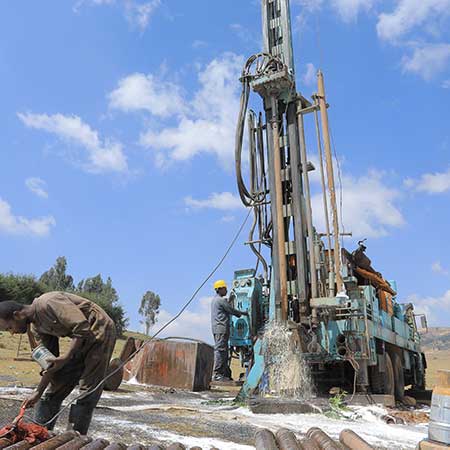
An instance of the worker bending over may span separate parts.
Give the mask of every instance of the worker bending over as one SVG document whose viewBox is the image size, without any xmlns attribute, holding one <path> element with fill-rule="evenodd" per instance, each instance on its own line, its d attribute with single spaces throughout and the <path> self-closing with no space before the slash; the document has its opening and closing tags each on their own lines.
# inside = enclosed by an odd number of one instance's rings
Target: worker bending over
<svg viewBox="0 0 450 450">
<path fill-rule="evenodd" d="M 230 332 L 230 316 L 233 315 L 239 317 L 243 315 L 248 315 L 248 313 L 240 311 L 232 307 L 226 297 L 227 293 L 227 287 L 224 280 L 219 280 L 214 283 L 214 287 L 216 294 L 212 301 L 211 310 L 212 331 L 215 343 L 214 352 L 214 364 L 213 381 L 231 381 L 231 371 L 229 365 L 229 357 L 228 344 Z"/>
<path fill-rule="evenodd" d="M 27 409 L 36 405 L 35 420 L 41 424 L 47 424 L 59 411 L 63 401 L 78 384 L 81 394 L 85 394 L 71 407 L 69 420 L 74 430 L 84 435 L 87 434 L 95 406 L 100 398 L 103 387 L 101 383 L 106 373 L 114 347 L 116 338 L 115 324 L 105 311 L 93 302 L 74 294 L 62 292 L 49 292 L 35 299 L 31 305 L 24 305 L 10 301 L 0 302 L 0 330 L 15 333 L 26 333 L 29 328 L 35 339 L 53 353 L 50 367 L 41 373 L 42 377 L 37 389 L 24 403 Z M 59 337 L 71 337 L 71 342 L 66 354 L 59 356 Z M 47 425 L 47 429 L 53 429 L 56 419 Z M 99 384 L 99 389 L 89 392 Z"/>
</svg>

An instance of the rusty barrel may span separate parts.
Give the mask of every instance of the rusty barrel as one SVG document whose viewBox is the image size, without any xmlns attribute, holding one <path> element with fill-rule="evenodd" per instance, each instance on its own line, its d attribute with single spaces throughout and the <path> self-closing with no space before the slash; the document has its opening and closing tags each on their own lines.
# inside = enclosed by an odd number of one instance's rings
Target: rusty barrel
<svg viewBox="0 0 450 450">
<path fill-rule="evenodd" d="M 326 450 L 340 450 L 340 446 L 329 436 L 325 432 L 319 428 L 314 427 L 309 429 L 307 433 L 307 437 L 311 438 L 313 440 L 318 444 L 321 449 Z"/>
<path fill-rule="evenodd" d="M 263 429 L 256 432 L 255 437 L 255 444 L 256 450 L 277 450 L 278 448 L 275 436 L 272 432 L 266 429 Z"/>
<path fill-rule="evenodd" d="M 345 429 L 341 431 L 339 438 L 340 442 L 347 448 L 350 450 L 373 450 L 373 447 L 357 434 L 353 431 L 349 429 Z"/>
<path fill-rule="evenodd" d="M 296 438 L 296 437 L 292 431 L 282 428 L 277 431 L 276 436 L 277 441 L 279 449 L 282 450 L 298 450 L 299 448 L 298 442 Z"/>
<path fill-rule="evenodd" d="M 433 391 L 431 405 L 429 428 L 429 439 L 449 445 L 450 443 L 450 370 L 438 370 L 438 382 Z"/>
<path fill-rule="evenodd" d="M 105 391 L 117 391 L 117 390 L 122 382 L 124 373 L 124 368 L 119 366 L 123 364 L 120 358 L 116 358 L 111 360 L 109 366 L 107 370 L 106 376 L 109 377 L 105 382 L 104 387 Z"/>
</svg>

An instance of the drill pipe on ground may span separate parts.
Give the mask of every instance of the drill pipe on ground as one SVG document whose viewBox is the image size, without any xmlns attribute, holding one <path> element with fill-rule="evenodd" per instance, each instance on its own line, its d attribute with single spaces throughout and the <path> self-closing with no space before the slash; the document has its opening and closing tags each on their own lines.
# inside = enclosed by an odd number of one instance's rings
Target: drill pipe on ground
<svg viewBox="0 0 450 450">
<path fill-rule="evenodd" d="M 320 449 L 327 450 L 340 450 L 340 446 L 329 436 L 325 432 L 319 428 L 315 427 L 309 429 L 307 433 L 307 437 L 309 437 L 317 443 Z"/>
<path fill-rule="evenodd" d="M 162 446 L 154 444 L 155 445 L 151 445 L 149 448 L 148 446 L 148 450 L 164 450 L 164 448 Z"/>
<path fill-rule="evenodd" d="M 175 443 L 167 447 L 167 450 L 186 450 L 186 447 L 183 445 L 179 443 Z"/>
<path fill-rule="evenodd" d="M 126 450 L 127 448 L 128 447 L 124 444 L 119 442 L 120 443 L 113 443 L 109 445 L 104 449 L 106 450 Z"/>
<path fill-rule="evenodd" d="M 298 442 L 293 432 L 290 431 L 282 428 L 277 431 L 276 436 L 277 441 L 279 449 L 282 450 L 298 450 L 299 448 Z"/>
<path fill-rule="evenodd" d="M 84 446 L 81 450 L 102 450 L 106 448 L 106 447 L 110 445 L 109 441 L 99 438 Z"/>
<path fill-rule="evenodd" d="M 18 442 L 10 446 L 5 448 L 5 450 L 28 450 L 31 446 L 32 445 L 28 442 L 24 440 L 19 442 Z"/>
<path fill-rule="evenodd" d="M 350 450 L 373 450 L 373 447 L 369 444 L 362 438 L 353 431 L 349 429 L 345 429 L 341 431 L 339 438 L 340 442 L 347 448 Z"/>
<path fill-rule="evenodd" d="M 270 431 L 266 429 L 262 429 L 257 432 L 255 436 L 255 444 L 256 450 L 277 450 L 278 448 L 276 440 L 274 434 Z"/>
<path fill-rule="evenodd" d="M 299 441 L 299 449 L 302 450 L 321 450 L 321 449 L 315 441 L 310 438 L 308 438 L 306 437 Z"/>
<path fill-rule="evenodd" d="M 79 436 L 77 432 L 73 431 L 67 431 L 48 440 L 34 447 L 35 450 L 53 450 L 58 448 L 70 441 L 76 437 Z"/>
<path fill-rule="evenodd" d="M 62 445 L 62 446 L 58 447 L 58 450 L 78 450 L 80 449 L 92 441 L 92 438 L 91 438 L 87 436 L 79 436 L 81 437 L 76 437 Z"/>
<path fill-rule="evenodd" d="M 8 439 L 4 438 L 1 438 L 0 441 L 0 450 L 1 450 L 7 447 L 11 446 L 12 442 Z"/>
<path fill-rule="evenodd" d="M 146 446 L 144 446 L 141 444 L 134 444 L 130 446 L 128 446 L 127 450 L 146 450 Z"/>
</svg>

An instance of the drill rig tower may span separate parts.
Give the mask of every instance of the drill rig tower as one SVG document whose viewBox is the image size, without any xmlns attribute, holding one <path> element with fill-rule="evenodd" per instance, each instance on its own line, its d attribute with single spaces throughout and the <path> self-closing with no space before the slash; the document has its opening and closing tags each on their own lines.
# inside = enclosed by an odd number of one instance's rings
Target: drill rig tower
<svg viewBox="0 0 450 450">
<path fill-rule="evenodd" d="M 338 378 L 343 383 L 355 377 L 359 391 L 389 392 L 402 391 L 402 383 L 409 382 L 416 386 L 423 386 L 425 361 L 420 345 L 411 305 L 400 305 L 395 302 L 395 283 L 390 284 L 372 268 L 362 246 L 351 254 L 340 248 L 340 235 L 336 201 L 332 155 L 328 127 L 328 118 L 323 75 L 318 71 L 318 90 L 310 102 L 296 90 L 289 0 L 262 0 L 263 52 L 251 56 L 245 64 L 240 80 L 242 84 L 241 105 L 236 134 L 236 174 L 239 193 L 244 205 L 254 210 L 254 220 L 247 243 L 255 254 L 263 270 L 263 276 L 258 278 L 254 269 L 235 271 L 232 295 L 236 308 L 249 311 L 249 317 L 232 318 L 230 350 L 239 355 L 243 366 L 247 368 L 246 380 L 240 395 L 243 399 L 257 388 L 264 372 L 264 350 L 261 338 L 265 325 L 271 321 L 280 321 L 298 335 L 299 349 L 310 364 L 316 380 L 336 385 Z M 308 160 L 305 132 L 306 115 L 314 115 L 326 230 L 320 235 L 313 226 L 309 171 L 316 169 Z M 245 123 L 249 133 L 249 187 L 245 183 L 241 165 Z M 248 109 L 251 90 L 261 96 L 263 109 L 259 114 Z M 270 253 L 270 262 L 263 257 L 262 246 L 268 246 Z"/>
</svg>

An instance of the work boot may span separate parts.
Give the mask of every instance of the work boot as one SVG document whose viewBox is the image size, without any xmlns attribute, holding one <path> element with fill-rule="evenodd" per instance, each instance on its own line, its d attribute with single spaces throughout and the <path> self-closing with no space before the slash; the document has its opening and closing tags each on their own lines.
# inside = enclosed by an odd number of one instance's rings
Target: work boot
<svg viewBox="0 0 450 450">
<path fill-rule="evenodd" d="M 78 432 L 82 435 L 87 435 L 88 430 L 90 425 L 93 414 L 93 411 L 95 407 L 89 404 L 75 404 L 70 406 L 69 420 L 69 424 L 68 429 L 73 430 Z"/>
<path fill-rule="evenodd" d="M 49 430 L 53 430 L 57 419 L 56 417 L 50 424 L 45 424 L 54 417 L 59 411 L 61 406 L 61 402 L 49 399 L 41 399 L 37 403 L 35 409 L 34 418 L 37 423 L 45 426 Z"/>
</svg>

